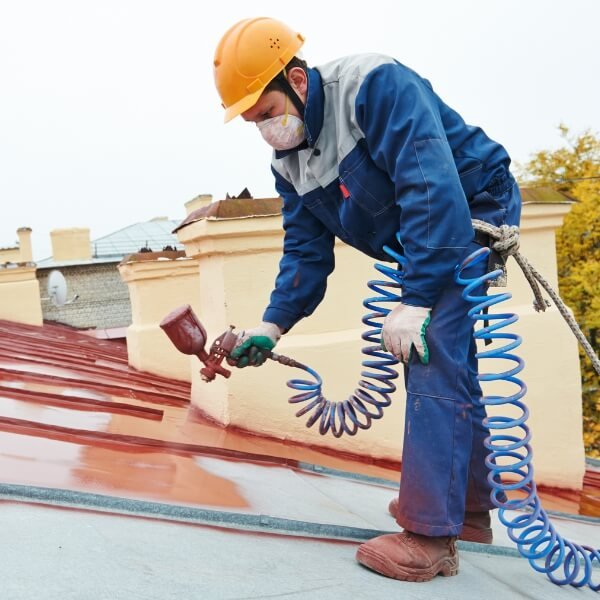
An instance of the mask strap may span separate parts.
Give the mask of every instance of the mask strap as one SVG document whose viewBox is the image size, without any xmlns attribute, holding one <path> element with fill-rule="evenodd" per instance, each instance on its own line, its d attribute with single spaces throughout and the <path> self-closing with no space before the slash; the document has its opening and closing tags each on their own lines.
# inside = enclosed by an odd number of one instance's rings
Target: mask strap
<svg viewBox="0 0 600 600">
<path fill-rule="evenodd" d="M 292 103 L 298 111 L 302 119 L 304 119 L 305 105 L 287 79 L 286 75 L 286 71 L 285 69 L 277 75 L 275 79 L 277 79 L 283 88 L 285 93 L 286 93 L 286 97 L 290 99 Z"/>
<path fill-rule="evenodd" d="M 288 121 L 289 111 L 288 109 L 289 105 L 289 99 L 287 95 L 286 94 L 285 101 L 285 110 L 284 117 L 281 123 L 284 126 L 286 126 Z"/>
</svg>

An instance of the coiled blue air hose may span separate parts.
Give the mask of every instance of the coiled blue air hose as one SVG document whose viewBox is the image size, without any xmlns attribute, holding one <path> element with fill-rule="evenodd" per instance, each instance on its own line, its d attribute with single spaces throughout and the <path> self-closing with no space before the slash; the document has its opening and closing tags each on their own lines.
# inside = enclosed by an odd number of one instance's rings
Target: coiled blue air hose
<svg viewBox="0 0 600 600">
<path fill-rule="evenodd" d="M 391 404 L 391 394 L 397 389 L 393 381 L 399 375 L 394 367 L 400 362 L 381 348 L 381 337 L 382 321 L 391 310 L 378 305 L 383 302 L 397 302 L 401 298 L 394 290 L 401 288 L 403 277 L 402 265 L 406 262 L 404 257 L 385 245 L 383 250 L 398 264 L 398 268 L 378 263 L 374 267 L 389 279 L 369 281 L 368 287 L 378 295 L 364 300 L 363 305 L 370 311 L 361 320 L 369 329 L 362 334 L 361 338 L 372 345 L 363 347 L 361 352 L 368 357 L 361 363 L 366 370 L 361 371 L 361 379 L 353 394 L 344 401 L 336 402 L 327 400 L 322 393 L 322 380 L 316 371 L 304 365 L 296 365 L 314 377 L 314 381 L 299 379 L 293 379 L 287 382 L 288 386 L 302 392 L 290 398 L 289 402 L 293 404 L 308 403 L 296 413 L 297 418 L 311 412 L 305 426 L 311 427 L 319 420 L 319 434 L 324 435 L 330 431 L 337 439 L 345 433 L 352 436 L 360 429 L 368 429 L 374 420 L 380 419 L 383 415 L 383 409 Z M 375 381 L 370 383 L 367 378 Z"/>
<path fill-rule="evenodd" d="M 483 422 L 490 430 L 490 435 L 484 443 L 490 452 L 486 464 L 490 471 L 488 478 L 493 488 L 491 499 L 499 509 L 499 519 L 507 528 L 509 537 L 516 545 L 521 555 L 526 558 L 535 570 L 546 574 L 554 584 L 580 587 L 587 585 L 594 591 L 600 590 L 600 584 L 592 583 L 592 564 L 594 560 L 600 562 L 600 550 L 574 543 L 562 537 L 555 529 L 541 503 L 537 493 L 532 462 L 531 434 L 526 422 L 530 413 L 522 400 L 527 390 L 526 385 L 517 375 L 524 369 L 524 361 L 512 352 L 522 343 L 519 335 L 501 330 L 517 321 L 518 317 L 511 313 L 488 314 L 485 309 L 513 297 L 508 292 L 481 296 L 471 294 L 477 288 L 501 275 L 500 269 L 475 278 L 464 277 L 462 272 L 470 266 L 487 259 L 490 249 L 482 248 L 467 257 L 456 269 L 455 280 L 465 286 L 463 297 L 474 305 L 468 312 L 475 322 L 483 321 L 485 325 L 473 333 L 477 340 L 499 340 L 504 346 L 482 351 L 477 354 L 478 359 L 496 358 L 508 360 L 512 365 L 503 373 L 484 373 L 479 375 L 479 381 L 505 381 L 516 386 L 516 392 L 509 396 L 484 396 L 482 400 L 486 406 L 498 406 L 505 405 L 517 407 L 520 412 L 519 417 L 490 416 Z M 503 500 L 500 496 L 507 491 L 520 493 L 521 497 Z M 525 511 L 514 515 L 508 514 L 511 510 Z M 509 481 L 502 481 L 502 475 L 508 475 Z M 557 573 L 562 566 L 562 574 Z"/>
<path fill-rule="evenodd" d="M 502 275 L 501 269 L 473 278 L 464 277 L 463 272 L 469 267 L 487 259 L 490 252 L 489 248 L 482 248 L 469 255 L 456 269 L 455 280 L 465 287 L 463 297 L 474 305 L 468 312 L 476 323 L 483 322 L 483 327 L 475 330 L 474 337 L 480 340 L 501 340 L 502 347 L 477 352 L 477 359 L 495 358 L 507 360 L 514 364 L 502 373 L 484 373 L 479 375 L 479 381 L 506 381 L 516 386 L 516 392 L 509 396 L 484 396 L 482 400 L 486 406 L 510 405 L 520 409 L 519 417 L 488 416 L 484 423 L 491 431 L 484 444 L 490 452 L 486 462 L 492 487 L 491 499 L 499 509 L 499 519 L 507 528 L 509 537 L 517 546 L 519 553 L 528 560 L 534 570 L 546 574 L 555 585 L 588 586 L 595 591 L 600 590 L 600 584 L 592 583 L 592 567 L 594 559 L 600 563 L 600 550 L 566 540 L 557 532 L 541 504 L 533 476 L 531 434 L 526 422 L 530 413 L 522 401 L 527 389 L 525 384 L 517 375 L 524 369 L 524 361 L 512 352 L 522 344 L 520 335 L 502 330 L 519 319 L 514 313 L 488 313 L 486 309 L 513 297 L 510 293 L 472 295 L 473 291 Z M 391 404 L 390 395 L 397 389 L 393 381 L 399 376 L 394 367 L 400 362 L 381 348 L 381 323 L 390 310 L 378 304 L 399 301 L 401 296 L 394 291 L 402 285 L 404 257 L 386 246 L 384 250 L 398 264 L 398 268 L 376 263 L 375 268 L 389 279 L 369 281 L 368 287 L 378 295 L 365 299 L 363 305 L 370 311 L 361 319 L 369 329 L 362 334 L 362 339 L 372 345 L 363 347 L 362 352 L 369 358 L 362 363 L 367 370 L 361 372 L 359 386 L 347 400 L 340 402 L 327 401 L 322 394 L 322 380 L 316 371 L 304 365 L 297 365 L 314 377 L 314 381 L 295 379 L 288 381 L 287 386 L 302 392 L 288 399 L 291 404 L 308 403 L 295 414 L 299 417 L 311 413 L 306 424 L 310 428 L 319 420 L 319 432 L 324 435 L 331 431 L 337 439 L 345 433 L 355 435 L 359 429 L 368 429 L 374 420 L 383 417 L 383 409 Z M 522 497 L 503 500 L 504 492 L 518 492 Z M 509 475 L 510 481 L 503 482 L 502 475 Z M 366 378 L 373 379 L 377 383 L 369 383 Z M 508 511 L 522 511 L 512 515 Z M 556 574 L 562 566 L 562 575 Z"/>
</svg>

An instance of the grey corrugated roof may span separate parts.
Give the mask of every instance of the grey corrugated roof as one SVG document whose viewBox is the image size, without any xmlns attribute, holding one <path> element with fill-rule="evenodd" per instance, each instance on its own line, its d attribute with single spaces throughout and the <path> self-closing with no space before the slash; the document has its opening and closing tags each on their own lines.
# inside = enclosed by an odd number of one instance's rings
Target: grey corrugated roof
<svg viewBox="0 0 600 600">
<path fill-rule="evenodd" d="M 82 260 L 70 261 L 56 261 L 51 257 L 38 261 L 37 265 L 38 269 L 75 265 L 94 264 L 112 262 L 119 262 L 127 255 L 138 252 L 144 247 L 150 248 L 154 251 L 159 251 L 169 245 L 178 250 L 183 250 L 184 248 L 172 231 L 181 222 L 177 220 L 172 220 L 164 218 L 134 224 L 102 237 L 96 239 L 91 242 L 92 250 L 92 259 L 86 261 Z"/>
<path fill-rule="evenodd" d="M 94 256 L 99 257 L 113 256 L 120 257 L 137 252 L 143 247 L 148 247 L 155 251 L 162 250 L 165 245 L 180 246 L 176 249 L 183 249 L 183 245 L 178 244 L 177 237 L 172 234 L 172 230 L 180 222 L 176 220 L 160 219 L 131 225 L 111 234 L 97 239 L 92 242 Z"/>
</svg>

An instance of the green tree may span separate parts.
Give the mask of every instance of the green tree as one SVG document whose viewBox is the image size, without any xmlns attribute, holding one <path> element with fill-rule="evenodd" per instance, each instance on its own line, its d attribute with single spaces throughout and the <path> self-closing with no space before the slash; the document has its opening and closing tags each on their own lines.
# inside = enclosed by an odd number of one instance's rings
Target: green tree
<svg viewBox="0 0 600 600">
<path fill-rule="evenodd" d="M 566 126 L 561 125 L 559 129 L 564 142 L 564 146 L 554 151 L 540 151 L 519 169 L 519 178 L 524 185 L 543 185 L 550 186 L 573 197 L 576 201 L 557 234 L 557 251 L 559 286 L 561 296 L 574 313 L 575 317 L 595 351 L 599 353 L 600 339 L 600 138 L 589 129 L 578 135 L 572 135 Z M 600 458 L 600 377 L 594 370 L 588 357 L 580 350 L 583 390 L 584 442 L 588 455 Z"/>
</svg>

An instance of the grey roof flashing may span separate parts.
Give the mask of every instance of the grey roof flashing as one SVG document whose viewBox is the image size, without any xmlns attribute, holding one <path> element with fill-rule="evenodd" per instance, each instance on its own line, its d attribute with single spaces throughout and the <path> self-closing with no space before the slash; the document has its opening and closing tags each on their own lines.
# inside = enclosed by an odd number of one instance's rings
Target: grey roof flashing
<svg viewBox="0 0 600 600">
<path fill-rule="evenodd" d="M 119 263 L 123 257 L 120 256 L 107 256 L 103 257 L 93 258 L 89 260 L 81 260 L 81 259 L 65 261 L 55 261 L 51 258 L 45 259 L 37 263 L 37 269 L 40 270 L 52 268 L 61 268 L 79 266 L 86 266 L 100 264 Z"/>
</svg>

